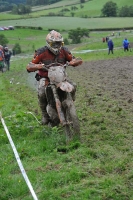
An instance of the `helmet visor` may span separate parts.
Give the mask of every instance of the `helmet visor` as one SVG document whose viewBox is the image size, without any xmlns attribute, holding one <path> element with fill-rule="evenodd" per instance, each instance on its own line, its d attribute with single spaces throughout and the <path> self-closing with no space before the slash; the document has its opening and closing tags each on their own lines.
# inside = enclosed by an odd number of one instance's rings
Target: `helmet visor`
<svg viewBox="0 0 133 200">
<path fill-rule="evenodd" d="M 60 48 L 62 46 L 62 42 L 52 42 L 51 45 L 52 48 Z"/>
</svg>

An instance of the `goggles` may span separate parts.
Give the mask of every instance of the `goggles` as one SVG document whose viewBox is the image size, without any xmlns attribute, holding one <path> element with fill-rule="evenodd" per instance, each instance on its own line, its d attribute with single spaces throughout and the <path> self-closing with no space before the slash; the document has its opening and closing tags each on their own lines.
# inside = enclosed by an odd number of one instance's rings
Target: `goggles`
<svg viewBox="0 0 133 200">
<path fill-rule="evenodd" d="M 63 46 L 64 42 L 51 42 L 50 45 L 52 48 L 61 48 L 59 47 Z"/>
</svg>

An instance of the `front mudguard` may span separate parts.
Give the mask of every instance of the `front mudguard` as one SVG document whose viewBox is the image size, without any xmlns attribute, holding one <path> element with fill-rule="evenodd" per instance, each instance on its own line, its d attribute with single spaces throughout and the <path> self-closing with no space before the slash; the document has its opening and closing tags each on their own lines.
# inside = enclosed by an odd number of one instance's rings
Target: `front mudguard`
<svg viewBox="0 0 133 200">
<path fill-rule="evenodd" d="M 63 91 L 70 93 L 71 92 L 74 90 L 74 86 L 67 81 L 62 81 L 64 82 L 60 82 L 57 86 L 58 87 Z"/>
</svg>

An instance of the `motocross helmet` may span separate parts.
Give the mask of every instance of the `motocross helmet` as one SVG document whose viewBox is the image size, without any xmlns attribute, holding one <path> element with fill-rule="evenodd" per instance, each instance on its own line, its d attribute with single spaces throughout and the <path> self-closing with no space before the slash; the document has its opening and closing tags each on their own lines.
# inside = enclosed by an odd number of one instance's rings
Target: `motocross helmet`
<svg viewBox="0 0 133 200">
<path fill-rule="evenodd" d="M 61 34 L 59 32 L 52 30 L 46 37 L 46 44 L 49 50 L 56 55 L 58 55 L 60 49 L 63 45 L 64 43 L 63 42 L 63 38 Z"/>
</svg>

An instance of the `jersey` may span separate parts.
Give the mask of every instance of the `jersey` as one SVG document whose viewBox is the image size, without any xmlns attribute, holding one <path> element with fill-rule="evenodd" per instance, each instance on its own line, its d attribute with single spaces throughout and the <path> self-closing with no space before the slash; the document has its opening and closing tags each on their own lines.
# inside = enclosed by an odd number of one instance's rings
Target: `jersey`
<svg viewBox="0 0 133 200">
<path fill-rule="evenodd" d="M 73 56 L 69 50 L 65 47 L 61 47 L 60 51 L 58 55 L 54 55 L 48 48 L 49 47 L 45 46 L 37 50 L 36 51 L 36 52 L 33 59 L 32 58 L 32 63 L 37 64 L 42 63 L 46 65 L 50 65 L 49 64 L 57 62 L 58 63 L 64 64 L 68 61 L 69 62 L 72 60 Z M 48 76 L 48 72 L 44 70 L 39 70 L 38 73 L 41 77 L 46 77 Z"/>
</svg>

